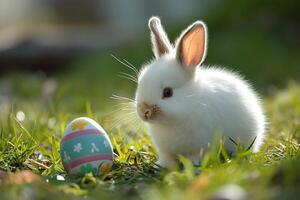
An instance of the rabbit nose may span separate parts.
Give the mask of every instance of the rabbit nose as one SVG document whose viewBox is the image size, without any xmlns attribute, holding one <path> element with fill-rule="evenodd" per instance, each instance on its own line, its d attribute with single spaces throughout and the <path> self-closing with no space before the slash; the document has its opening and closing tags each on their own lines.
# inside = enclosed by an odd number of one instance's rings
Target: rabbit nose
<svg viewBox="0 0 300 200">
<path fill-rule="evenodd" d="M 152 110 L 148 108 L 146 110 L 145 108 L 144 115 L 145 119 L 150 119 L 152 115 Z"/>
<path fill-rule="evenodd" d="M 149 120 L 154 118 L 159 112 L 160 114 L 160 110 L 158 106 L 157 105 L 153 105 L 145 102 L 141 102 L 143 103 L 138 104 L 138 113 L 142 119 L 143 118 L 145 120 Z"/>
</svg>

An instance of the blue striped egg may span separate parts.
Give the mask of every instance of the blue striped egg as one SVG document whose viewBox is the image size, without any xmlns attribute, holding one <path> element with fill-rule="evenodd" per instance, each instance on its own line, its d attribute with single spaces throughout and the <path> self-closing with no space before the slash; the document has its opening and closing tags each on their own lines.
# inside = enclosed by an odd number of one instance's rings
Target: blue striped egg
<svg viewBox="0 0 300 200">
<path fill-rule="evenodd" d="M 112 145 L 108 136 L 105 131 L 98 123 L 91 119 L 86 117 L 81 117 L 75 119 L 68 124 L 65 130 L 61 143 L 60 152 L 62 163 L 66 171 L 70 175 L 79 176 L 91 172 L 95 175 L 107 174 L 110 170 L 113 162 L 113 152 Z"/>
</svg>

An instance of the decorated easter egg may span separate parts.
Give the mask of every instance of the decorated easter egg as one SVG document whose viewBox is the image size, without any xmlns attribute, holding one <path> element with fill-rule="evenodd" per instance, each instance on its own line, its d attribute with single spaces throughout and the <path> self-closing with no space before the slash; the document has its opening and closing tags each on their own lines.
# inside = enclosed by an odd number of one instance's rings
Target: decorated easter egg
<svg viewBox="0 0 300 200">
<path fill-rule="evenodd" d="M 104 130 L 98 123 L 91 119 L 86 117 L 81 117 L 75 119 L 68 124 L 65 130 L 61 143 L 61 147 L 60 152 L 62 163 L 66 171 L 69 175 L 73 175 L 78 176 L 91 172 L 95 175 L 107 174 L 110 170 L 112 165 L 113 155 L 112 145 L 108 136 Z"/>
</svg>

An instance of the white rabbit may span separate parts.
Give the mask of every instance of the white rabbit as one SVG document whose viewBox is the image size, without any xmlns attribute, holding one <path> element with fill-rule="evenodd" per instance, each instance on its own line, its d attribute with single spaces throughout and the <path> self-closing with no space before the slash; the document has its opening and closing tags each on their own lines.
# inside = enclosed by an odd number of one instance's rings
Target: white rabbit
<svg viewBox="0 0 300 200">
<path fill-rule="evenodd" d="M 201 148 L 205 150 L 208 148 L 208 143 L 212 142 L 217 131 L 225 140 L 225 146 L 228 151 L 232 152 L 236 149 L 234 143 L 228 140 L 231 138 L 235 141 L 247 147 L 255 140 L 254 147 L 254 151 L 257 151 L 264 138 L 265 121 L 265 117 L 258 97 L 250 85 L 238 75 L 222 68 L 208 67 L 201 65 L 206 55 L 207 37 L 206 25 L 202 21 L 197 21 L 184 30 L 174 46 L 170 43 L 168 38 L 161 25 L 159 18 L 153 16 L 149 21 L 149 26 L 151 33 L 151 39 L 154 53 L 156 58 L 151 62 L 143 67 L 138 78 L 138 83 L 135 100 L 137 112 L 139 116 L 148 126 L 159 156 L 158 164 L 162 166 L 169 167 L 173 166 L 178 155 L 182 155 L 192 159 L 193 162 L 199 163 L 199 153 Z"/>
</svg>

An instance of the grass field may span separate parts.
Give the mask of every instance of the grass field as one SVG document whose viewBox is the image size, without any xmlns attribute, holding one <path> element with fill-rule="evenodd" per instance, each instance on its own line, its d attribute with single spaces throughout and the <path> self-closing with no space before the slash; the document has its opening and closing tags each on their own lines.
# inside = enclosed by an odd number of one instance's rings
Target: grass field
<svg viewBox="0 0 300 200">
<path fill-rule="evenodd" d="M 288 52 L 277 57 L 278 51 L 268 45 L 273 42 L 262 40 L 256 43 L 251 43 L 253 50 L 256 44 L 261 44 L 258 54 L 264 52 L 265 55 L 254 59 L 236 59 L 233 52 L 231 57 L 223 57 L 217 49 L 218 44 L 212 42 L 212 56 L 208 58 L 208 62 L 231 63 L 230 60 L 234 60 L 234 65 L 245 67 L 237 69 L 252 81 L 261 94 L 269 123 L 266 133 L 266 141 L 260 152 L 255 155 L 240 148 L 235 158 L 230 158 L 223 150 L 221 141 L 217 140 L 211 144 L 211 150 L 203 156 L 202 166 L 193 167 L 189 160 L 182 157 L 183 168 L 168 171 L 160 168 L 154 164 L 157 158 L 146 129 L 142 127 L 135 129 L 138 125 L 129 119 L 123 118 L 120 112 L 111 113 L 120 102 L 110 99 L 112 93 L 132 97 L 134 92 L 135 84 L 123 79 L 118 78 L 117 74 L 121 71 L 129 72 L 107 54 L 101 57 L 96 55 L 76 63 L 72 68 L 50 78 L 40 73 L 31 74 L 27 73 L 11 74 L 1 78 L 0 151 L 0 199 L 145 199 L 221 199 L 220 195 L 226 198 L 226 192 L 232 195 L 247 196 L 251 199 L 297 199 L 300 193 L 300 158 L 299 154 L 300 128 L 300 85 L 295 81 L 297 77 L 299 57 L 295 56 L 298 50 L 289 46 L 281 47 L 282 52 Z M 66 175 L 62 166 L 59 153 L 60 143 L 64 129 L 68 122 L 79 116 L 86 116 L 94 119 L 106 129 L 113 144 L 115 156 L 113 170 L 105 176 L 95 177 L 89 174 L 82 178 L 72 178 Z M 132 53 L 116 52 L 119 57 L 128 59 L 136 65 L 144 62 L 146 57 L 151 55 L 149 46 L 137 45 L 131 48 L 136 52 L 140 49 L 149 49 L 141 55 Z M 249 41 L 245 43 L 236 42 L 236 45 L 246 46 L 258 37 L 256 33 L 243 36 Z M 230 41 L 231 34 L 229 36 L 215 37 L 215 41 Z M 290 67 L 288 72 L 279 67 L 285 63 Z M 273 63 L 266 64 L 269 58 L 274 58 Z M 271 69 L 266 67 L 259 71 L 261 66 L 275 66 Z M 248 52 L 241 52 L 245 57 Z M 107 67 L 111 67 L 108 72 Z M 233 47 L 232 52 L 236 51 Z"/>
</svg>

